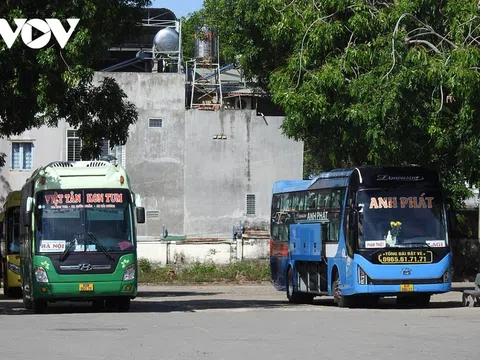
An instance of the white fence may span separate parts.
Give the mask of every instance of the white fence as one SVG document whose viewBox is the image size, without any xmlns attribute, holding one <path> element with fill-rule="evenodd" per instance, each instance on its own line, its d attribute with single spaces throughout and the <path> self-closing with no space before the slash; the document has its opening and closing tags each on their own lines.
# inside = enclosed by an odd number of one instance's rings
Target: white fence
<svg viewBox="0 0 480 360">
<path fill-rule="evenodd" d="M 138 254 L 138 258 L 145 258 L 151 262 L 161 266 L 171 264 L 187 264 L 195 262 L 213 262 L 217 264 L 227 264 L 240 260 L 269 259 L 269 239 L 264 237 L 252 238 L 243 238 L 233 241 L 231 239 L 227 240 L 176 241 L 160 240 L 142 240 L 137 243 Z"/>
</svg>

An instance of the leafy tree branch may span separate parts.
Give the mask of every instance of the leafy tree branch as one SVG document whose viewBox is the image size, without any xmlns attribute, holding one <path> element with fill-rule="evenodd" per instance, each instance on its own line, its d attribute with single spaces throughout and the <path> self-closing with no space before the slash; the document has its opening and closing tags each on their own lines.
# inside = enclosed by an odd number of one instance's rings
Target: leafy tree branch
<svg viewBox="0 0 480 360">
<path fill-rule="evenodd" d="M 93 84 L 93 68 L 111 46 L 121 43 L 125 39 L 139 34 L 142 9 L 150 4 L 150 0 L 78 0 L 71 2 L 60 0 L 41 2 L 33 0 L 6 1 L 0 3 L 0 18 L 6 19 L 14 29 L 14 18 L 38 19 L 55 18 L 60 20 L 68 31 L 67 18 L 78 18 L 80 21 L 65 47 L 61 49 L 54 39 L 44 48 L 36 50 L 28 48 L 19 38 L 9 50 L 3 40 L 0 43 L 0 136 L 7 137 L 20 134 L 27 130 L 45 125 L 56 127 L 60 119 L 64 119 L 73 127 L 77 127 L 83 142 L 82 157 L 87 159 L 98 156 L 101 150 L 100 144 L 103 138 L 110 141 L 110 146 L 124 144 L 128 136 L 128 126 L 137 122 L 137 112 L 134 105 L 128 102 L 124 93 L 112 78 L 107 78 L 97 86 Z"/>
</svg>

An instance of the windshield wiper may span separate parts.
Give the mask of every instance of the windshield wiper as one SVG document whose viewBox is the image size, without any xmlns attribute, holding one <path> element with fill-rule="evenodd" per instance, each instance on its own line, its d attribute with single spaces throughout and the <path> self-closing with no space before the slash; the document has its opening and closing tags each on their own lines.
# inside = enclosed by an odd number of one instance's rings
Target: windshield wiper
<svg viewBox="0 0 480 360">
<path fill-rule="evenodd" d="M 94 233 L 89 232 L 87 233 L 95 243 L 107 257 L 109 259 L 112 261 L 116 260 L 113 257 L 103 246 L 96 238 L 93 234 Z"/>
<path fill-rule="evenodd" d="M 61 262 L 63 262 L 69 255 L 72 249 L 77 242 L 76 235 L 75 236 L 73 239 L 59 257 L 58 260 Z"/>
</svg>

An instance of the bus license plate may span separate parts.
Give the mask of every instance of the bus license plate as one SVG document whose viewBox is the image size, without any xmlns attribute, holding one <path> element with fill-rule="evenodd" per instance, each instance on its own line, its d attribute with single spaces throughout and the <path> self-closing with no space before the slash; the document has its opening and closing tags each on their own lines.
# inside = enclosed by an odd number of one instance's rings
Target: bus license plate
<svg viewBox="0 0 480 360">
<path fill-rule="evenodd" d="M 414 291 L 414 287 L 413 284 L 401 284 L 400 287 L 400 291 L 405 292 L 412 292 Z"/>
<path fill-rule="evenodd" d="M 93 284 L 79 284 L 79 291 L 83 292 L 88 291 L 93 291 Z"/>
</svg>

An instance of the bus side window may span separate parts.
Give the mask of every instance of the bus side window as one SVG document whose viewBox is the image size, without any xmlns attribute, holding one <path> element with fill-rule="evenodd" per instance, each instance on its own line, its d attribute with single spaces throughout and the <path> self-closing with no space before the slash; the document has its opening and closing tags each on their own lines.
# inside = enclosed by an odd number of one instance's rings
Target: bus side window
<svg viewBox="0 0 480 360">
<path fill-rule="evenodd" d="M 317 193 L 315 192 L 311 192 L 311 190 L 308 194 L 307 204 L 307 208 L 308 210 L 317 209 L 317 200 L 316 202 Z"/>
<path fill-rule="evenodd" d="M 299 210 L 299 204 L 300 198 L 298 193 L 295 193 L 291 195 L 293 196 L 292 200 L 292 205 L 291 209 Z"/>
<path fill-rule="evenodd" d="M 321 225 L 321 229 L 322 233 L 321 235 L 322 239 L 322 243 L 326 243 L 329 242 L 329 224 L 327 223 L 322 223 Z"/>
<path fill-rule="evenodd" d="M 339 240 L 341 217 L 341 213 L 337 212 L 332 212 L 329 216 L 328 231 L 328 241 L 332 243 L 337 243 Z"/>
<path fill-rule="evenodd" d="M 282 205 L 282 209 L 280 209 L 284 211 L 288 211 L 291 209 L 292 205 L 293 195 L 291 194 L 284 194 L 283 197 Z"/>
<path fill-rule="evenodd" d="M 298 210 L 300 211 L 304 211 L 305 209 L 306 201 L 306 197 L 304 193 L 301 193 L 297 196 L 299 196 Z"/>
<path fill-rule="evenodd" d="M 333 192 L 332 193 L 332 202 L 331 207 L 336 209 L 340 209 L 341 207 L 341 203 L 343 199 L 344 191 L 342 190 L 337 190 Z"/>
</svg>

